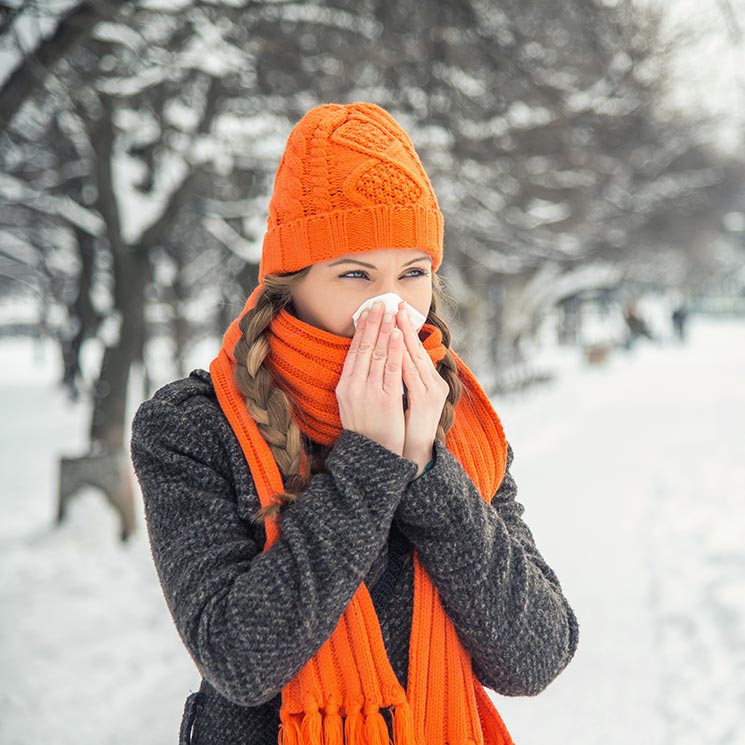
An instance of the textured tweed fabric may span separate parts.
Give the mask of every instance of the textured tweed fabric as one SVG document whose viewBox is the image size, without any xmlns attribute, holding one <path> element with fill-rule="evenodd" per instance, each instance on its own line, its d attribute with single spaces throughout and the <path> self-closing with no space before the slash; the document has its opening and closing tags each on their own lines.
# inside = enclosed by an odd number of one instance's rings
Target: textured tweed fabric
<svg viewBox="0 0 745 745">
<path fill-rule="evenodd" d="M 415 480 L 417 465 L 354 431 L 343 430 L 326 462 L 326 472 L 315 475 L 308 489 L 282 513 L 282 538 L 264 554 L 265 530 L 249 521 L 259 504 L 251 475 L 234 434 L 217 403 L 208 372 L 195 370 L 188 378 L 168 384 L 140 407 L 133 423 L 132 457 L 145 502 L 147 525 L 155 564 L 174 623 L 203 678 L 200 692 L 188 699 L 180 742 L 201 745 L 276 745 L 280 691 L 328 638 L 360 582 L 365 581 L 375 603 L 388 655 L 400 683 L 406 685 L 412 602 L 412 545 L 416 549 L 473 661 L 474 672 L 484 685 L 504 695 L 533 695 L 544 689 L 568 663 L 577 647 L 578 624 L 555 575 L 542 558 L 524 521 L 509 468 L 490 506 L 482 498 L 454 456 L 436 440 L 433 468 Z"/>
</svg>

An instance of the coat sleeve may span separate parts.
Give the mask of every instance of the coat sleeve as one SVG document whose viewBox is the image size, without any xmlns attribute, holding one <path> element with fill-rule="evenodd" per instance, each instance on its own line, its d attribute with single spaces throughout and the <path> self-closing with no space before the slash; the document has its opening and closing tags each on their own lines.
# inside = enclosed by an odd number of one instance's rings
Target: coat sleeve
<svg viewBox="0 0 745 745">
<path fill-rule="evenodd" d="M 339 619 L 387 538 L 393 514 L 406 486 L 416 473 L 417 465 L 363 436 L 344 429 L 326 461 L 327 473 L 316 474 L 297 500 L 283 510 L 281 539 L 263 553 L 263 530 L 241 519 L 224 438 L 227 425 L 214 401 L 193 397 L 179 404 L 153 399 L 141 405 L 134 420 L 131 447 L 133 462 L 142 490 L 152 554 L 168 606 L 181 637 L 203 677 L 232 702 L 251 707 L 270 701 L 316 652 L 333 631 Z"/>
<path fill-rule="evenodd" d="M 458 461 L 440 441 L 435 441 L 435 463 L 430 471 L 410 483 L 393 519 L 416 547 L 423 566 L 436 586 L 444 608 L 455 625 L 461 641 L 472 656 L 474 672 L 482 684 L 504 695 L 535 695 L 545 688 L 571 660 L 578 644 L 578 623 L 564 595 L 558 579 L 536 548 L 531 532 L 521 518 L 524 507 L 515 500 L 516 486 L 509 470 L 513 457 L 512 447 L 508 445 L 507 473 L 490 504 L 482 499 L 475 486 Z"/>
</svg>

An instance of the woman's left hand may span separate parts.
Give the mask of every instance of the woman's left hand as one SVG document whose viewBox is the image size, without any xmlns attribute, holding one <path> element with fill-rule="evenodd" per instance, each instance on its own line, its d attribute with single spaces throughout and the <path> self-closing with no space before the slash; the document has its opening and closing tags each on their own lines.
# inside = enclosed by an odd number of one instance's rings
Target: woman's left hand
<svg viewBox="0 0 745 745">
<path fill-rule="evenodd" d="M 441 414 L 449 392 L 449 385 L 439 374 L 411 322 L 407 310 L 400 304 L 395 321 L 404 335 L 404 343 L 402 367 L 403 381 L 407 389 L 408 407 L 405 413 L 405 435 L 403 457 L 415 461 L 419 466 L 417 476 L 432 457 L 433 447 Z"/>
</svg>

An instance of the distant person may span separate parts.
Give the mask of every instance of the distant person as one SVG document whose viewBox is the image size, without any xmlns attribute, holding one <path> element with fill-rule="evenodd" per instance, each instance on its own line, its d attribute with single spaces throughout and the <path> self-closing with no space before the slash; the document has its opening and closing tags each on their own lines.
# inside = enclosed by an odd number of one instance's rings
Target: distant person
<svg viewBox="0 0 745 745">
<path fill-rule="evenodd" d="M 646 322 L 639 314 L 635 303 L 631 302 L 627 304 L 624 313 L 624 318 L 627 328 L 627 332 L 626 348 L 630 349 L 637 340 L 642 337 L 653 340 L 653 337 Z"/>
<path fill-rule="evenodd" d="M 674 309 L 671 318 L 675 335 L 678 341 L 683 342 L 685 341 L 688 312 L 686 307 L 682 304 Z"/>
<path fill-rule="evenodd" d="M 435 743 L 509 745 L 512 740 L 484 687 L 509 696 L 537 694 L 572 660 L 578 641 L 578 624 L 557 578 L 536 547 L 509 471 L 513 456 L 496 413 L 474 376 L 450 346 L 451 334 L 438 311 L 443 296 L 437 272 L 443 257 L 443 221 L 433 189 L 409 137 L 389 114 L 371 103 L 314 107 L 292 130 L 275 179 L 257 286 L 225 335 L 221 351 L 209 367 L 165 386 L 139 408 L 133 424 L 132 456 L 143 493 L 152 552 L 167 603 L 183 641 L 202 675 L 200 691 L 187 699 L 179 742 L 197 745 L 342 745 Z M 375 298 L 397 295 L 389 311 Z"/>
</svg>

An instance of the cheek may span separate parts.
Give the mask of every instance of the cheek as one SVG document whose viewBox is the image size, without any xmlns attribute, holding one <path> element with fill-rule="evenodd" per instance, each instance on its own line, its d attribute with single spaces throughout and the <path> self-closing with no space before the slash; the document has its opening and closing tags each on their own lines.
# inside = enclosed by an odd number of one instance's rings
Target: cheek
<svg viewBox="0 0 745 745">
<path fill-rule="evenodd" d="M 421 313 L 426 317 L 428 314 L 431 306 L 432 294 L 431 287 L 426 286 L 411 295 L 413 295 L 413 297 L 407 301 Z"/>
<path fill-rule="evenodd" d="M 354 335 L 355 329 L 354 323 L 352 317 L 354 313 L 363 301 L 358 303 L 354 302 L 350 303 L 341 303 L 334 308 L 332 312 L 333 316 L 333 327 L 332 332 L 340 336 L 350 338 Z"/>
</svg>

